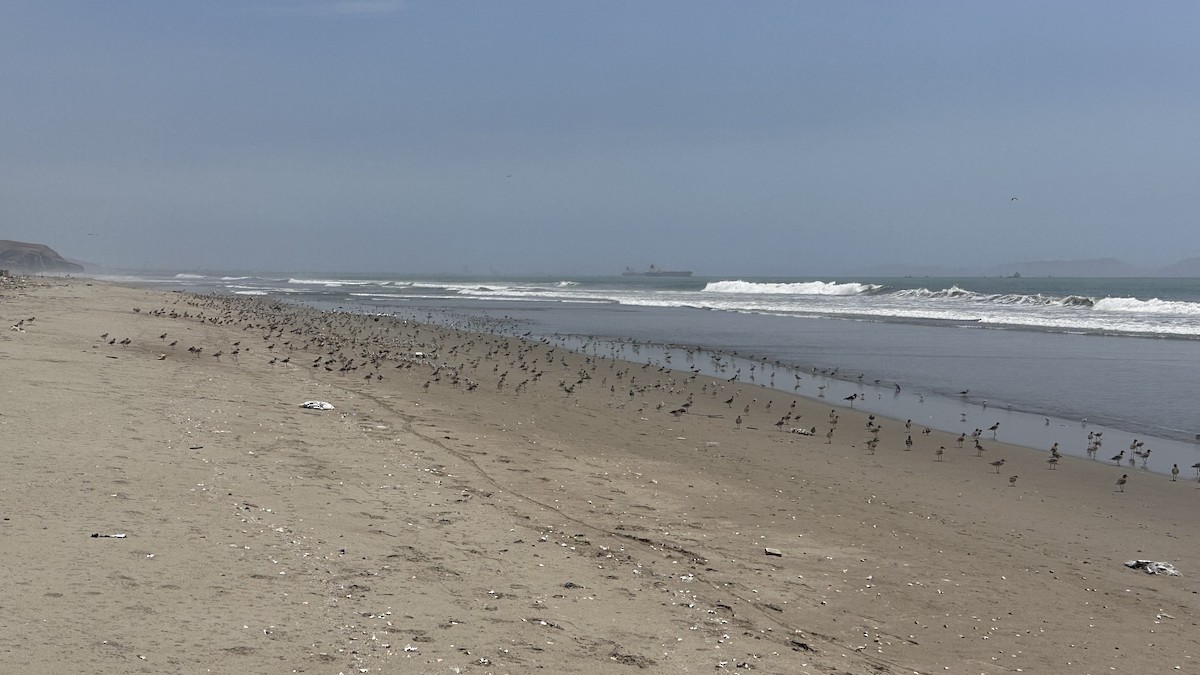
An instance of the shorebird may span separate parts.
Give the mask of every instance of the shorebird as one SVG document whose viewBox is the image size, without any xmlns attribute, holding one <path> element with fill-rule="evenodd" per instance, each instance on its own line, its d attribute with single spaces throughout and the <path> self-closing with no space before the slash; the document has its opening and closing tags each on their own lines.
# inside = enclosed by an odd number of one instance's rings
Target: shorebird
<svg viewBox="0 0 1200 675">
<path fill-rule="evenodd" d="M 992 432 L 995 439 L 997 432 L 999 425 L 998 421 L 987 429 Z"/>
<path fill-rule="evenodd" d="M 1110 458 L 1115 464 L 1119 465 L 1121 461 L 1124 457 L 1125 451 L 1123 450 L 1116 455 Z"/>
<path fill-rule="evenodd" d="M 1050 470 L 1054 470 L 1060 458 L 1058 457 L 1052 457 L 1046 461 L 1050 464 Z"/>
<path fill-rule="evenodd" d="M 956 440 L 956 445 L 957 447 L 961 448 L 965 440 L 965 433 L 961 433 L 959 437 Z"/>
<path fill-rule="evenodd" d="M 1171 471 L 1172 478 L 1170 479 L 1175 482 L 1180 472 L 1180 470 L 1177 464 L 1173 464 Z"/>
<path fill-rule="evenodd" d="M 995 469 L 997 474 L 999 474 L 999 469 L 1005 464 L 1006 460 L 1002 458 L 990 463 Z"/>
<path fill-rule="evenodd" d="M 741 426 L 743 422 L 743 419 L 741 415 L 738 415 L 735 420 L 736 427 L 740 429 Z"/>
<path fill-rule="evenodd" d="M 1128 474 L 1123 474 L 1121 478 L 1120 478 L 1115 482 L 1119 492 L 1124 492 L 1124 487 L 1128 480 Z"/>
<path fill-rule="evenodd" d="M 1009 484 L 1009 488 L 1015 486 L 1016 480 L 1017 482 L 1018 476 L 1016 475 L 1012 475 L 1008 480 Z"/>
<path fill-rule="evenodd" d="M 945 450 L 944 446 L 940 446 L 935 453 L 936 457 L 936 461 L 941 461 Z"/>
<path fill-rule="evenodd" d="M 1193 465 L 1192 464 L 1192 468 L 1196 470 L 1197 476 L 1197 482 L 1200 482 L 1200 462 L 1197 463 Z"/>
<path fill-rule="evenodd" d="M 913 441 L 911 435 L 908 435 L 905 442 L 906 447 L 906 451 L 910 451 L 913 444 Z"/>
</svg>

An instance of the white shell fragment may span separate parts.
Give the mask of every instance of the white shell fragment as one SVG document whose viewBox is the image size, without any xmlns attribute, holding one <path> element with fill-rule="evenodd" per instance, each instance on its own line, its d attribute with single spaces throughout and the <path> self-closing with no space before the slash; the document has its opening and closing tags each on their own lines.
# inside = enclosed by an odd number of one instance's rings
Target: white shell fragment
<svg viewBox="0 0 1200 675">
<path fill-rule="evenodd" d="M 1149 574 L 1164 574 L 1170 576 L 1181 576 L 1180 572 L 1169 563 L 1146 560 L 1130 560 L 1125 563 L 1126 566 L 1135 569 L 1140 569 Z"/>
<path fill-rule="evenodd" d="M 306 401 L 301 406 L 302 408 L 322 410 L 331 410 L 335 407 L 330 403 L 323 401 Z"/>
</svg>

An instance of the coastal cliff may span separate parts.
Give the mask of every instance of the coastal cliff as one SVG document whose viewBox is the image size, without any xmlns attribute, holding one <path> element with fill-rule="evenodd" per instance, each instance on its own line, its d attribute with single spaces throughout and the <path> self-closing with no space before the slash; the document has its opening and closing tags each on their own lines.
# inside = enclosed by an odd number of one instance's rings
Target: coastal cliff
<svg viewBox="0 0 1200 675">
<path fill-rule="evenodd" d="M 16 273 L 35 274 L 58 273 L 76 273 L 85 271 L 83 266 L 68 261 L 63 258 L 55 251 L 46 245 L 6 240 L 0 240 L 0 269 L 6 269 Z"/>
</svg>

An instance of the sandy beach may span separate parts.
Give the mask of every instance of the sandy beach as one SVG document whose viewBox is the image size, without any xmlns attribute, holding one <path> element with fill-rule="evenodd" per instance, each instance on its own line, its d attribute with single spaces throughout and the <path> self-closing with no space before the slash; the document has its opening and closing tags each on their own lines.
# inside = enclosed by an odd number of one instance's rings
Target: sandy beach
<svg viewBox="0 0 1200 675">
<path fill-rule="evenodd" d="M 1151 673 L 1200 670 L 1200 531 L 1196 471 L 1184 466 L 1177 481 L 1110 462 L 1069 457 L 1050 465 L 1048 450 L 1009 446 L 985 432 L 980 453 L 950 435 L 880 418 L 877 448 L 865 413 L 760 387 L 565 352 L 544 344 L 357 315 L 322 313 L 253 297 L 204 297 L 124 287 L 83 279 L 0 279 L 0 462 L 0 566 L 8 579 L 0 604 L 0 662 L 5 673 L 525 673 L 529 672 L 1000 673 Z M 1183 576 L 1150 575 L 1124 566 L 1131 558 L 1171 562 Z M 309 400 L 330 402 L 332 411 L 301 408 Z"/>
</svg>

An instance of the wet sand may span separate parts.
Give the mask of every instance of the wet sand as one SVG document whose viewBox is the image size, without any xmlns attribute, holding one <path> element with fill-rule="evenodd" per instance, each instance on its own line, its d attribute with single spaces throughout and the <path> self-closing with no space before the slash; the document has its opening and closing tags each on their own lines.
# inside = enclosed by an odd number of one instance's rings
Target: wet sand
<svg viewBox="0 0 1200 675">
<path fill-rule="evenodd" d="M 1189 672 L 1199 667 L 1197 482 L 1188 466 L 1176 480 L 1070 456 L 1051 469 L 1045 451 L 1009 446 L 984 434 L 982 455 L 949 435 L 882 419 L 874 452 L 866 413 L 838 406 L 833 426 L 830 403 L 683 372 L 568 353 L 544 344 L 277 305 L 259 298 L 212 298 L 120 287 L 83 280 L 40 279 L 0 284 L 0 459 L 0 566 L 9 578 L 0 601 L 0 659 L 7 672 L 446 673 L 759 671 L 769 673 Z M 1183 577 L 1151 576 L 1124 567 L 1134 557 L 1171 562 Z M 305 400 L 329 401 L 334 411 L 303 410 Z"/>
</svg>

